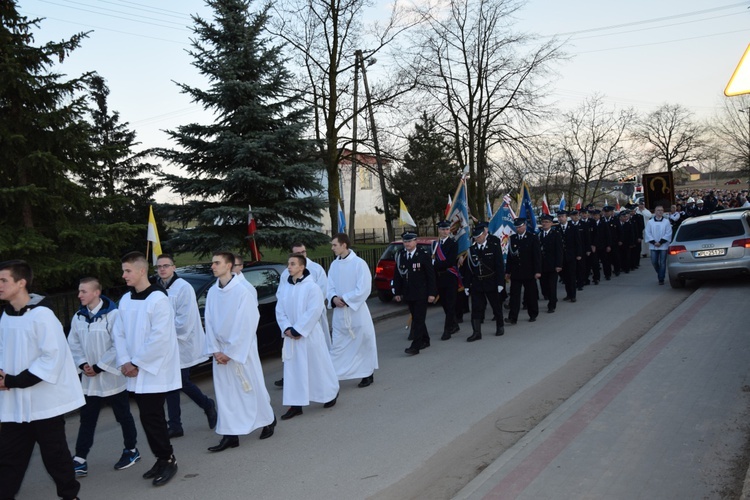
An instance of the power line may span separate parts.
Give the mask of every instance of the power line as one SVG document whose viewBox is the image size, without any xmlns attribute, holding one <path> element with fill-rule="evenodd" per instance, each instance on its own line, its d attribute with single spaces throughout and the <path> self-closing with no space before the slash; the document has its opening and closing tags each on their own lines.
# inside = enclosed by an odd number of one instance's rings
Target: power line
<svg viewBox="0 0 750 500">
<path fill-rule="evenodd" d="M 602 52 L 613 50 L 625 49 L 658 45 L 669 43 L 673 43 L 718 36 L 737 33 L 744 33 L 750 31 L 750 28 L 744 29 L 724 32 L 677 39 L 648 43 L 623 46 L 577 52 L 577 54 L 584 54 Z"/>
<path fill-rule="evenodd" d="M 134 13 L 117 10 L 81 2 L 73 0 L 61 0 L 70 4 L 83 5 L 81 6 L 98 9 L 104 11 L 112 12 L 129 16 L 134 16 L 143 17 L 142 13 L 139 12 L 134 14 Z M 185 21 L 179 22 L 172 21 L 147 17 L 149 19 L 156 21 L 177 25 L 183 27 L 185 26 Z M 112 3 L 105 0 L 99 0 L 99 2 L 106 3 Z M 164 16 L 164 14 L 154 13 L 153 14 Z"/>
<path fill-rule="evenodd" d="M 136 19 L 108 14 L 107 14 L 78 7 L 68 6 L 47 0 L 38 0 L 41 2 L 59 6 L 73 9 L 114 18 L 151 25 L 173 30 L 191 32 L 191 30 L 187 28 L 179 28 L 171 26 L 167 26 L 162 24 L 145 21 L 140 19 Z"/>
<path fill-rule="evenodd" d="M 747 2 L 742 2 L 698 11 L 694 11 L 685 13 L 641 20 L 632 22 L 600 27 L 586 29 L 569 32 L 558 33 L 547 37 L 565 37 L 580 34 L 613 29 L 657 22 L 691 16 L 704 14 L 721 10 L 740 7 L 746 7 L 748 6 Z"/>
<path fill-rule="evenodd" d="M 154 6 L 137 3 L 124 0 L 119 0 L 118 2 L 114 2 L 105 0 L 99 0 L 99 1 L 116 5 L 121 4 L 128 4 L 154 11 L 161 11 L 173 15 L 173 17 L 185 17 L 190 20 L 191 16 L 182 12 L 159 8 Z"/>
<path fill-rule="evenodd" d="M 87 24 L 82 23 L 78 21 L 72 21 L 43 15 L 27 11 L 24 11 L 26 15 L 38 18 L 48 19 L 56 21 L 70 24 L 82 27 L 87 29 L 91 28 L 98 30 L 113 32 L 138 37 L 166 42 L 188 46 L 190 46 L 190 43 L 156 37 L 135 33 Z"/>
<path fill-rule="evenodd" d="M 717 19 L 725 17 L 735 16 L 742 13 L 733 13 L 731 14 L 727 14 L 706 18 L 669 24 L 623 31 L 578 37 L 574 37 L 570 38 L 571 41 L 619 35 L 665 28 L 670 27 L 696 23 Z"/>
</svg>

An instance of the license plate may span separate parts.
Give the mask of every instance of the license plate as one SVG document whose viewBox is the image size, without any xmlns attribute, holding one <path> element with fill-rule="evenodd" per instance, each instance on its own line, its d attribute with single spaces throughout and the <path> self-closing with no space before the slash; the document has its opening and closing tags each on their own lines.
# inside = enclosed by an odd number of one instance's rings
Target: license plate
<svg viewBox="0 0 750 500">
<path fill-rule="evenodd" d="M 722 256 L 726 254 L 726 248 L 722 248 L 720 249 L 716 249 L 696 251 L 694 253 L 694 257 L 699 258 L 705 257 Z"/>
</svg>

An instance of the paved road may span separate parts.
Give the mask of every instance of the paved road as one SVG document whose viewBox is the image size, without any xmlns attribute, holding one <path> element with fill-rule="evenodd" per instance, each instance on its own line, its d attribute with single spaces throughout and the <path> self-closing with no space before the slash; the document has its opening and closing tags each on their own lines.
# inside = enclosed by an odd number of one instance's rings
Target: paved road
<svg viewBox="0 0 750 500">
<path fill-rule="evenodd" d="M 535 324 L 521 320 L 501 338 L 486 335 L 480 342 L 466 343 L 469 325 L 464 323 L 462 332 L 449 342 L 438 341 L 441 311 L 435 307 L 428 313 L 428 326 L 433 334 L 433 346 L 414 358 L 402 354 L 407 346 L 404 315 L 384 319 L 377 324 L 381 368 L 375 375 L 375 384 L 363 390 L 356 387 L 357 381 L 343 382 L 338 405 L 330 410 L 314 404 L 302 416 L 279 424 L 273 438 L 259 442 L 258 432 L 241 438 L 241 447 L 217 454 L 205 450 L 219 440 L 206 426 L 204 417 L 197 407 L 183 397 L 183 416 L 187 436 L 173 441 L 180 469 L 177 478 L 159 490 L 139 477 L 154 461 L 143 438 L 139 445 L 145 460 L 127 471 L 114 471 L 111 466 L 119 456 L 121 438 L 111 413 L 103 412 L 95 445 L 89 457 L 89 477 L 82 478 L 82 498 L 101 498 L 124 494 L 141 498 L 303 498 L 308 499 L 405 498 L 451 498 L 543 420 L 690 296 L 692 290 L 677 291 L 656 285 L 652 270 L 645 268 L 582 291 L 576 304 L 560 303 L 554 315 L 543 314 Z M 54 489 L 36 456 L 18 499 L 33 499 L 53 496 Z M 262 363 L 276 413 L 283 414 L 280 391 L 272 386 L 282 371 L 280 359 L 267 359 Z M 376 304 L 372 314 L 391 313 L 399 306 Z M 68 427 L 69 443 L 74 443 L 78 419 L 71 418 Z M 204 390 L 213 393 L 210 376 L 198 381 Z M 725 321 L 728 315 L 713 317 L 713 321 Z"/>
<path fill-rule="evenodd" d="M 750 338 L 747 328 L 750 323 L 750 308 L 747 300 L 750 284 L 746 281 L 704 285 L 682 304 L 671 312 L 641 339 L 491 465 L 457 495 L 457 499 L 541 499 L 564 498 L 589 499 L 637 499 L 738 498 L 745 470 L 748 441 L 748 410 L 750 406 Z"/>
</svg>

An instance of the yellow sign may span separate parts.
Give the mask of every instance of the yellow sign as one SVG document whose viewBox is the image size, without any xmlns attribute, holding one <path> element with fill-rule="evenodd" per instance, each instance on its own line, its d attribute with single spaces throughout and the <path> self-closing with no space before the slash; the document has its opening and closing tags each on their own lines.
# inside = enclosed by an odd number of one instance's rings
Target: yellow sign
<svg viewBox="0 0 750 500">
<path fill-rule="evenodd" d="M 748 45 L 730 79 L 723 93 L 728 97 L 750 93 L 750 45 Z"/>
</svg>

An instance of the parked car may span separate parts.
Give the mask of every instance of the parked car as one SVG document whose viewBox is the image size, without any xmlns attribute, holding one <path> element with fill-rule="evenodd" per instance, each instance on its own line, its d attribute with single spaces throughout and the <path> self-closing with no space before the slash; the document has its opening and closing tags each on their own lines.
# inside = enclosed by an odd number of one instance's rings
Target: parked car
<svg viewBox="0 0 750 500">
<path fill-rule="evenodd" d="M 741 180 L 737 178 L 736 178 L 723 183 L 726 185 L 736 185 L 741 184 Z"/>
<path fill-rule="evenodd" d="M 398 251 L 403 248 L 403 241 L 395 241 L 390 243 L 380 258 L 376 266 L 374 282 L 379 299 L 384 302 L 389 302 L 393 299 L 392 284 L 395 268 L 395 257 Z M 426 249 L 430 254 L 432 251 L 432 243 L 438 239 L 435 237 L 421 237 L 417 239 L 417 247 Z"/>
<path fill-rule="evenodd" d="M 687 219 L 679 227 L 668 250 L 667 268 L 670 284 L 674 289 L 684 287 L 686 279 L 711 279 L 744 275 L 750 275 L 750 209 L 745 210 L 719 211 L 711 214 Z"/>
<path fill-rule="evenodd" d="M 276 321 L 275 311 L 276 303 L 276 293 L 279 283 L 281 273 L 287 268 L 283 264 L 259 262 L 254 262 L 246 265 L 242 271 L 245 277 L 256 289 L 258 296 L 260 319 L 257 331 L 258 345 L 258 350 L 261 355 L 274 354 L 280 352 L 282 344 L 281 333 Z M 213 275 L 210 264 L 200 264 L 177 268 L 176 274 L 192 285 L 196 293 L 201 319 L 204 320 L 206 298 L 209 289 L 215 285 L 216 279 Z"/>
</svg>

